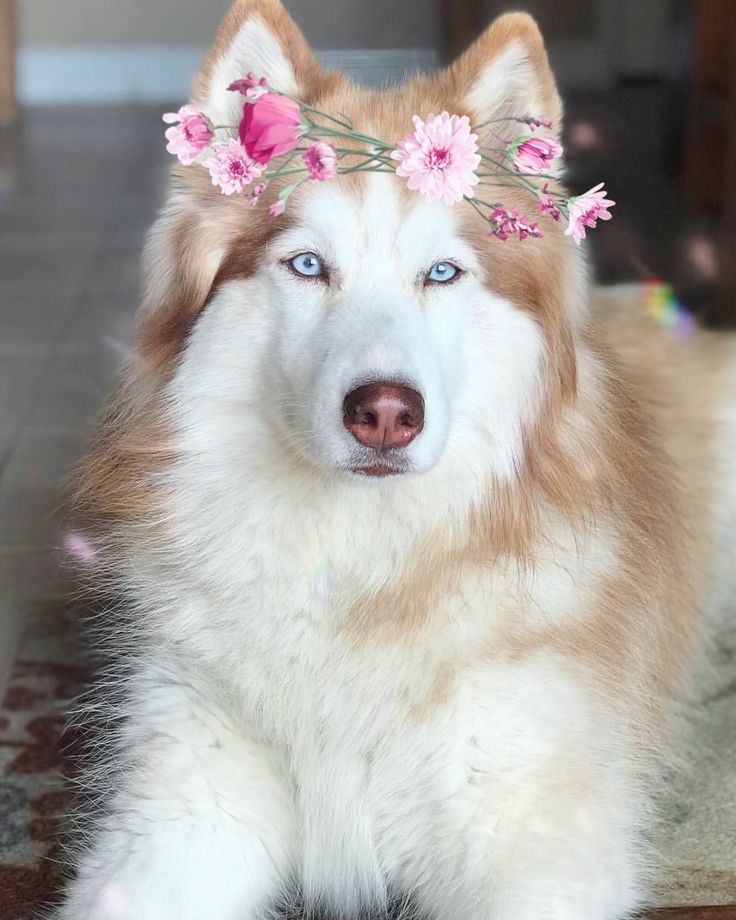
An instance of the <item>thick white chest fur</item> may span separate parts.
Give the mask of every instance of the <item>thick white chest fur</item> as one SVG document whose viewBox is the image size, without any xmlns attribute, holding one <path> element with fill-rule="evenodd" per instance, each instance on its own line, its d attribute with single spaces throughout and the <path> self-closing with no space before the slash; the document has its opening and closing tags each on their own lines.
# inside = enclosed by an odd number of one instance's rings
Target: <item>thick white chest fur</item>
<svg viewBox="0 0 736 920">
<path fill-rule="evenodd" d="M 495 644 L 495 632 L 510 616 L 534 625 L 585 615 L 587 591 L 615 562 L 611 541 L 592 540 L 583 548 L 561 529 L 532 573 L 502 564 L 468 572 L 428 621 L 398 637 L 389 619 L 373 631 L 357 630 L 349 615 L 357 584 L 386 581 L 401 568 L 371 531 L 370 516 L 351 530 L 339 530 L 340 502 L 325 537 L 309 532 L 301 513 L 281 517 L 278 501 L 270 504 L 273 537 L 245 542 L 252 521 L 243 521 L 243 542 L 230 530 L 227 545 L 241 548 L 226 559 L 214 552 L 169 586 L 161 572 L 147 580 L 146 605 L 156 646 L 140 672 L 125 741 L 132 774 L 113 811 L 127 816 L 110 831 L 111 842 L 134 877 L 141 871 L 135 857 L 138 834 L 163 835 L 176 850 L 205 827 L 212 845 L 187 856 L 203 886 L 202 901 L 175 902 L 183 918 L 205 916 L 215 894 L 213 880 L 228 888 L 234 919 L 250 916 L 277 883 L 298 882 L 312 902 L 325 902 L 346 911 L 364 905 L 381 906 L 391 894 L 416 897 L 424 908 L 439 917 L 493 916 L 508 918 L 559 917 L 615 916 L 620 905 L 635 900 L 627 836 L 636 818 L 631 766 L 616 715 L 599 701 L 583 668 L 557 654 L 540 653 L 518 659 Z M 234 895 L 233 867 L 219 864 L 225 844 L 236 866 L 256 864 L 258 886 L 247 885 L 238 870 L 239 898 Z M 121 913 L 108 916 L 169 917 L 151 892 L 149 913 Z M 569 880 L 587 879 L 578 904 L 570 900 Z M 224 565 L 238 576 L 214 582 L 211 567 Z M 151 563 L 141 558 L 131 568 L 139 579 Z M 114 896 L 128 890 L 124 881 L 113 885 Z M 159 764 L 155 779 L 149 776 L 151 759 Z M 559 886 L 560 906 L 555 908 L 554 887 Z"/>
<path fill-rule="evenodd" d="M 520 655 L 499 636 L 584 620 L 598 582 L 617 567 L 617 540 L 603 523 L 581 535 L 551 516 L 528 569 L 501 558 L 457 564 L 446 589 L 435 592 L 424 616 L 411 616 L 391 601 L 438 539 L 463 544 L 471 507 L 479 503 L 491 472 L 502 477 L 512 460 L 520 411 L 536 379 L 538 336 L 531 321 L 497 301 L 523 355 L 502 381 L 508 413 L 495 414 L 507 456 L 467 422 L 475 401 L 471 388 L 467 410 L 458 396 L 443 456 L 430 472 L 376 483 L 316 474 L 313 467 L 288 459 L 262 411 L 263 364 L 273 335 L 266 320 L 243 311 L 246 290 L 235 284 L 199 322 L 168 395 L 180 456 L 159 484 L 167 492 L 166 557 L 160 560 L 141 533 L 140 551 L 128 559 L 121 577 L 141 608 L 132 615 L 138 660 L 130 663 L 119 752 L 122 768 L 99 839 L 83 861 L 62 920 L 203 920 L 250 920 L 295 882 L 311 901 L 346 910 L 383 906 L 391 896 L 411 897 L 433 918 L 608 920 L 636 904 L 639 867 L 633 833 L 643 810 L 624 724 L 580 661 L 549 650 Z M 436 576 L 427 565 L 424 583 Z"/>
</svg>

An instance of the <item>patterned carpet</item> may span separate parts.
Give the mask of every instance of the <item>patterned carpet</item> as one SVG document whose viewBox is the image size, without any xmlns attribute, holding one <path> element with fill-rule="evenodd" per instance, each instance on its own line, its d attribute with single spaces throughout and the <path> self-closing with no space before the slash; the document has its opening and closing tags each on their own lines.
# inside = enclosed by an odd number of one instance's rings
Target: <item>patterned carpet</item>
<svg viewBox="0 0 736 920">
<path fill-rule="evenodd" d="M 14 666 L 0 713 L 0 920 L 29 920 L 52 901 L 62 876 L 60 827 L 71 800 L 60 775 L 74 755 L 74 734 L 64 730 L 64 712 L 70 700 L 83 690 L 88 671 L 80 654 L 71 619 L 57 599 L 35 612 Z M 695 700 L 686 704 L 695 729 L 691 769 L 672 785 L 664 806 L 667 817 L 656 842 L 668 868 L 668 884 L 661 897 L 662 905 L 736 904 L 736 616 L 736 596 L 730 595 L 723 602 L 708 673 Z"/>
<path fill-rule="evenodd" d="M 39 909 L 49 904 L 62 876 L 60 829 L 71 798 L 60 775 L 74 752 L 73 737 L 64 731 L 65 715 L 70 700 L 83 689 L 87 674 L 74 638 L 74 628 L 58 600 L 35 612 L 13 668 L 0 712 L 0 920 L 31 920 Z"/>
</svg>

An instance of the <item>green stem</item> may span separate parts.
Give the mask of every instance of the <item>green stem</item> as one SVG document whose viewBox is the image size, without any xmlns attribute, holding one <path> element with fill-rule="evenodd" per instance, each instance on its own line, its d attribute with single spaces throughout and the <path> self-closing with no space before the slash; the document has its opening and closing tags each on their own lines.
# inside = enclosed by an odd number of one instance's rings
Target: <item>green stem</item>
<svg viewBox="0 0 736 920">
<path fill-rule="evenodd" d="M 478 204 L 476 199 L 465 196 L 465 200 L 471 204 L 475 210 L 479 215 L 484 222 L 484 223 L 488 223 L 488 217 L 482 211 Z"/>
<path fill-rule="evenodd" d="M 394 150 L 394 145 L 387 144 L 377 139 L 352 131 L 341 131 L 325 126 L 317 125 L 311 122 L 311 128 L 308 134 L 313 134 L 328 136 L 344 137 L 349 139 L 361 141 L 373 147 L 377 147 L 382 150 Z"/>
<path fill-rule="evenodd" d="M 303 167 L 296 167 L 289 169 L 283 168 L 283 167 L 277 170 L 269 171 L 265 171 L 263 175 L 269 179 L 274 179 L 274 178 L 307 172 L 306 166 Z"/>
</svg>

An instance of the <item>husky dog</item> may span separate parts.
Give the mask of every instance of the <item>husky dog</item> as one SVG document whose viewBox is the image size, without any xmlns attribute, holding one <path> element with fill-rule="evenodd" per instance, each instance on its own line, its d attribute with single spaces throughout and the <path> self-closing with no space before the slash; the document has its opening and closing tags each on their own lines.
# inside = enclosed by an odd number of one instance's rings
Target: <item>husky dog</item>
<svg viewBox="0 0 736 920">
<path fill-rule="evenodd" d="M 663 753 L 672 742 L 671 700 L 696 653 L 698 608 L 711 575 L 712 508 L 736 503 L 736 484 L 726 462 L 736 424 L 721 432 L 736 386 L 733 341 L 700 331 L 681 344 L 611 293 L 597 322 L 581 253 L 551 220 L 541 240 L 492 240 L 471 207 L 426 200 L 389 173 L 352 175 L 302 186 L 278 220 L 212 187 L 205 169 L 175 167 L 167 204 L 151 233 L 145 258 L 146 290 L 134 356 L 82 473 L 79 494 L 105 579 L 124 601 L 100 625 L 118 662 L 103 691 L 114 715 L 98 746 L 94 781 L 103 802 L 56 917 L 62 920 L 258 920 L 295 889 L 309 907 L 349 915 L 384 912 L 396 898 L 433 920 L 615 920 L 646 903 L 655 870 L 646 835 Z M 345 113 L 367 135 L 402 138 L 415 113 L 454 111 L 481 126 L 506 113 L 542 113 L 560 125 L 561 105 L 537 26 L 524 14 L 504 15 L 448 70 L 379 92 L 356 87 L 343 75 L 324 72 L 277 0 L 236 0 L 196 79 L 192 101 L 217 124 L 236 124 L 242 100 L 226 86 L 249 71 L 325 112 Z M 523 190 L 504 190 L 504 201 L 532 211 L 535 200 Z"/>
</svg>

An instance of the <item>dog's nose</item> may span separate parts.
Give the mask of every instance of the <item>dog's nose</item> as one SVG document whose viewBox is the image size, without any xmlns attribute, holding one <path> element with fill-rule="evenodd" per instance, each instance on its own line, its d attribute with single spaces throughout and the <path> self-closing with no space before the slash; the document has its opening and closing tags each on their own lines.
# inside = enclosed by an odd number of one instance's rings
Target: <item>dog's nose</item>
<svg viewBox="0 0 736 920">
<path fill-rule="evenodd" d="M 424 424 L 424 400 L 417 391 L 406 386 L 388 382 L 376 382 L 355 388 L 344 398 L 344 425 L 358 442 L 379 451 L 406 446 L 421 432 Z"/>
</svg>

